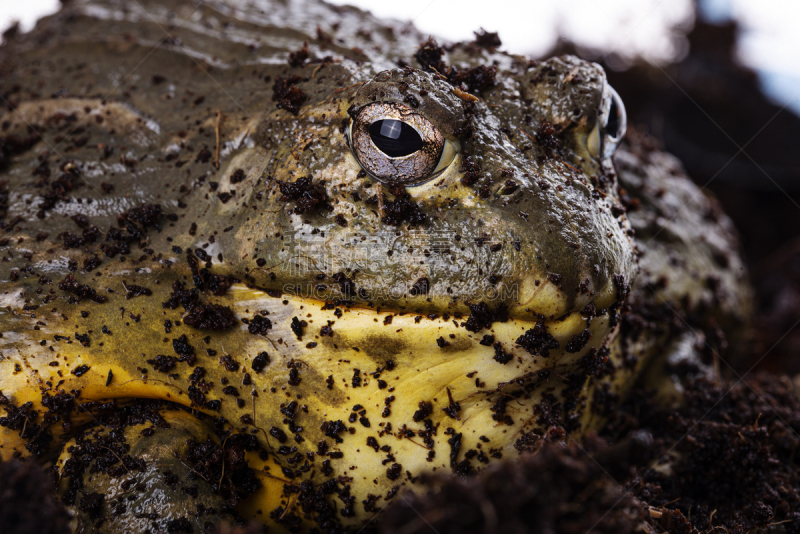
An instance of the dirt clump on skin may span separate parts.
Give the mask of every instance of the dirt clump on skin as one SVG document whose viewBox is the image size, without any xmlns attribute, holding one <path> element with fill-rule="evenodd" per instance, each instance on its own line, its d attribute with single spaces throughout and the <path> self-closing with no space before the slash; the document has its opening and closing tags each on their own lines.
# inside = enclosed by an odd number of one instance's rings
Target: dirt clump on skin
<svg viewBox="0 0 800 534">
<path fill-rule="evenodd" d="M 310 176 L 300 178 L 292 182 L 278 182 L 280 191 L 282 195 L 280 200 L 286 202 L 295 202 L 294 213 L 299 214 L 311 213 L 320 210 L 332 210 L 327 193 L 321 184 L 313 182 Z"/>
<path fill-rule="evenodd" d="M 276 77 L 273 87 L 273 91 L 272 100 L 275 101 L 278 108 L 283 109 L 294 115 L 297 115 L 303 103 L 308 99 L 308 95 L 299 87 L 296 84 L 304 79 L 296 74 L 288 77 Z"/>
<path fill-rule="evenodd" d="M 445 77 L 451 85 L 465 89 L 470 93 L 477 94 L 484 90 L 494 86 L 496 82 L 497 69 L 496 65 L 482 65 L 472 68 L 459 70 L 456 66 L 448 65 L 443 59 L 445 50 L 431 37 L 419 47 L 414 57 L 425 72 L 435 72 Z M 499 39 L 495 43 L 500 44 Z"/>
<path fill-rule="evenodd" d="M 215 304 L 208 304 L 206 305 L 195 305 L 184 318 L 184 323 L 195 328 L 203 330 L 221 331 L 229 329 L 237 324 L 237 320 L 232 310 L 228 307 Z"/>
<path fill-rule="evenodd" d="M 385 214 L 381 220 L 384 224 L 394 226 L 399 226 L 405 222 L 412 226 L 421 224 L 427 221 L 427 216 L 411 198 L 406 192 L 399 195 L 393 200 L 387 202 L 385 206 Z"/>
</svg>

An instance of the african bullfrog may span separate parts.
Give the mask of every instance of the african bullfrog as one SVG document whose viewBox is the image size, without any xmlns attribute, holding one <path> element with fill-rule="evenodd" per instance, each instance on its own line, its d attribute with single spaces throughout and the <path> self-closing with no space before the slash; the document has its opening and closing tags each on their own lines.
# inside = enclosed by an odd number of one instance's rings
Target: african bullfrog
<svg viewBox="0 0 800 534">
<path fill-rule="evenodd" d="M 50 467 L 59 479 L 59 496 L 73 511 L 79 532 L 200 531 L 218 522 L 254 520 L 291 529 L 361 527 L 430 470 L 466 476 L 490 464 L 536 450 L 547 440 L 575 439 L 604 423 L 636 378 L 648 379 L 668 403 L 681 392 L 677 374 L 713 372 L 716 358 L 744 324 L 750 296 L 734 230 L 715 202 L 687 180 L 678 162 L 636 131 L 624 142 L 625 108 L 599 66 L 568 55 L 539 62 L 499 51 L 497 35 L 480 32 L 475 41 L 442 48 L 410 27 L 315 1 L 269 3 L 87 0 L 73 2 L 0 48 L 2 207 L 0 299 L 0 458 L 28 458 Z"/>
</svg>

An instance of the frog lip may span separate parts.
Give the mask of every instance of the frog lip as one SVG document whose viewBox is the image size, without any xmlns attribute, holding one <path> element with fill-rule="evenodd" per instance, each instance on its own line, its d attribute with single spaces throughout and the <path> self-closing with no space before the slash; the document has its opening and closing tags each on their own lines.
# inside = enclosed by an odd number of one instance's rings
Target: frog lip
<svg viewBox="0 0 800 534">
<path fill-rule="evenodd" d="M 383 299 L 343 294 L 319 288 L 325 283 L 314 284 L 308 281 L 282 284 L 279 278 L 272 283 L 265 286 L 252 285 L 248 286 L 264 293 L 270 297 L 285 300 L 300 300 L 325 309 L 343 308 L 357 310 L 361 313 L 371 313 L 377 315 L 393 314 L 399 316 L 417 316 L 429 318 L 440 318 L 461 322 L 461 326 L 467 325 L 488 325 L 492 323 L 512 321 L 534 324 L 545 319 L 545 314 L 531 312 L 531 308 L 518 301 L 510 304 L 504 300 L 494 298 L 480 299 L 431 299 L 422 294 L 407 296 Z M 574 315 L 581 315 L 585 306 L 562 309 L 557 313 L 547 315 L 550 321 L 558 322 Z M 546 285 L 543 284 L 534 291 L 532 298 Z M 475 332 L 479 331 L 484 327 L 478 326 Z"/>
<path fill-rule="evenodd" d="M 425 298 L 422 293 L 414 294 L 415 281 L 408 284 L 412 289 L 411 298 L 404 297 L 374 298 L 367 298 L 376 294 L 364 294 L 360 295 L 336 294 L 319 287 L 327 284 L 315 284 L 307 283 L 295 285 L 291 283 L 283 284 L 280 289 L 266 287 L 260 289 L 269 295 L 276 298 L 298 298 L 315 302 L 323 306 L 340 306 L 378 314 L 385 313 L 392 313 L 404 315 L 413 315 L 430 316 L 437 315 L 467 318 L 473 309 L 477 306 L 487 309 L 487 313 L 493 314 L 497 313 L 505 317 L 515 319 L 524 319 L 508 313 L 508 307 L 503 303 L 496 305 L 482 301 L 477 302 L 456 300 L 449 301 L 438 304 L 430 298 Z M 279 286 L 281 281 L 276 280 Z M 458 307 L 453 306 L 457 303 Z"/>
<path fill-rule="evenodd" d="M 356 347 L 369 353 L 382 353 L 391 348 L 401 346 L 415 354 L 430 353 L 434 359 L 447 355 L 465 358 L 465 365 L 476 365 L 487 356 L 503 365 L 493 370 L 493 376 L 503 376 L 501 382 L 510 382 L 539 369 L 573 364 L 593 349 L 598 349 L 614 332 L 611 316 L 599 316 L 588 322 L 581 312 L 576 311 L 562 317 L 546 318 L 536 315 L 499 317 L 487 310 L 477 307 L 467 314 L 459 315 L 452 312 L 425 313 L 387 308 L 346 306 L 339 303 L 298 296 L 278 295 L 276 291 L 271 297 L 283 297 L 282 305 L 255 293 L 242 299 L 235 298 L 237 309 L 250 310 L 260 302 L 269 310 L 268 316 L 271 320 L 271 335 L 288 343 L 285 354 L 318 358 L 322 353 L 318 344 L 338 353 Z M 506 366 L 513 359 L 518 363 Z"/>
</svg>

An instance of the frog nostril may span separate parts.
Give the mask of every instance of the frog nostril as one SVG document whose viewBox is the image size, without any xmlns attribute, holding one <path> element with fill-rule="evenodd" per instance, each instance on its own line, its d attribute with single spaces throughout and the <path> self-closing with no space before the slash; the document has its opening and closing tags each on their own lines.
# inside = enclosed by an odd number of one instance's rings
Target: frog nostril
<svg viewBox="0 0 800 534">
<path fill-rule="evenodd" d="M 508 180 L 498 189 L 497 194 L 503 196 L 507 196 L 512 194 L 518 190 L 519 186 L 514 180 Z"/>
</svg>

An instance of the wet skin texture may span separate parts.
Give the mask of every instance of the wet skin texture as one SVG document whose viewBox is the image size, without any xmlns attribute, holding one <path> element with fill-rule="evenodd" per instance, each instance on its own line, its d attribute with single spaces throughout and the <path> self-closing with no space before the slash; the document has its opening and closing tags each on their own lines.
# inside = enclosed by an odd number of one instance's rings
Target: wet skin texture
<svg viewBox="0 0 800 534">
<path fill-rule="evenodd" d="M 691 365 L 701 372 L 743 322 L 749 301 L 731 222 L 682 173 L 679 163 L 636 134 L 611 160 L 600 155 L 609 93 L 602 68 L 569 56 L 538 62 L 494 51 L 487 37 L 443 51 L 412 30 L 400 31 L 357 10 L 310 3 L 242 8 L 236 2 L 193 6 L 182 2 L 138 3 L 76 2 L 0 50 L 4 222 L 0 253 L 0 404 L 0 456 L 55 460 L 60 495 L 77 513 L 77 530 L 203 529 L 220 520 L 253 519 L 285 528 L 357 529 L 429 469 L 469 474 L 489 463 L 598 427 L 643 370 L 667 401 L 674 400 L 673 367 Z M 401 184 L 365 172 L 351 146 L 359 111 L 377 101 L 422 115 L 455 150 L 436 172 Z"/>
</svg>

